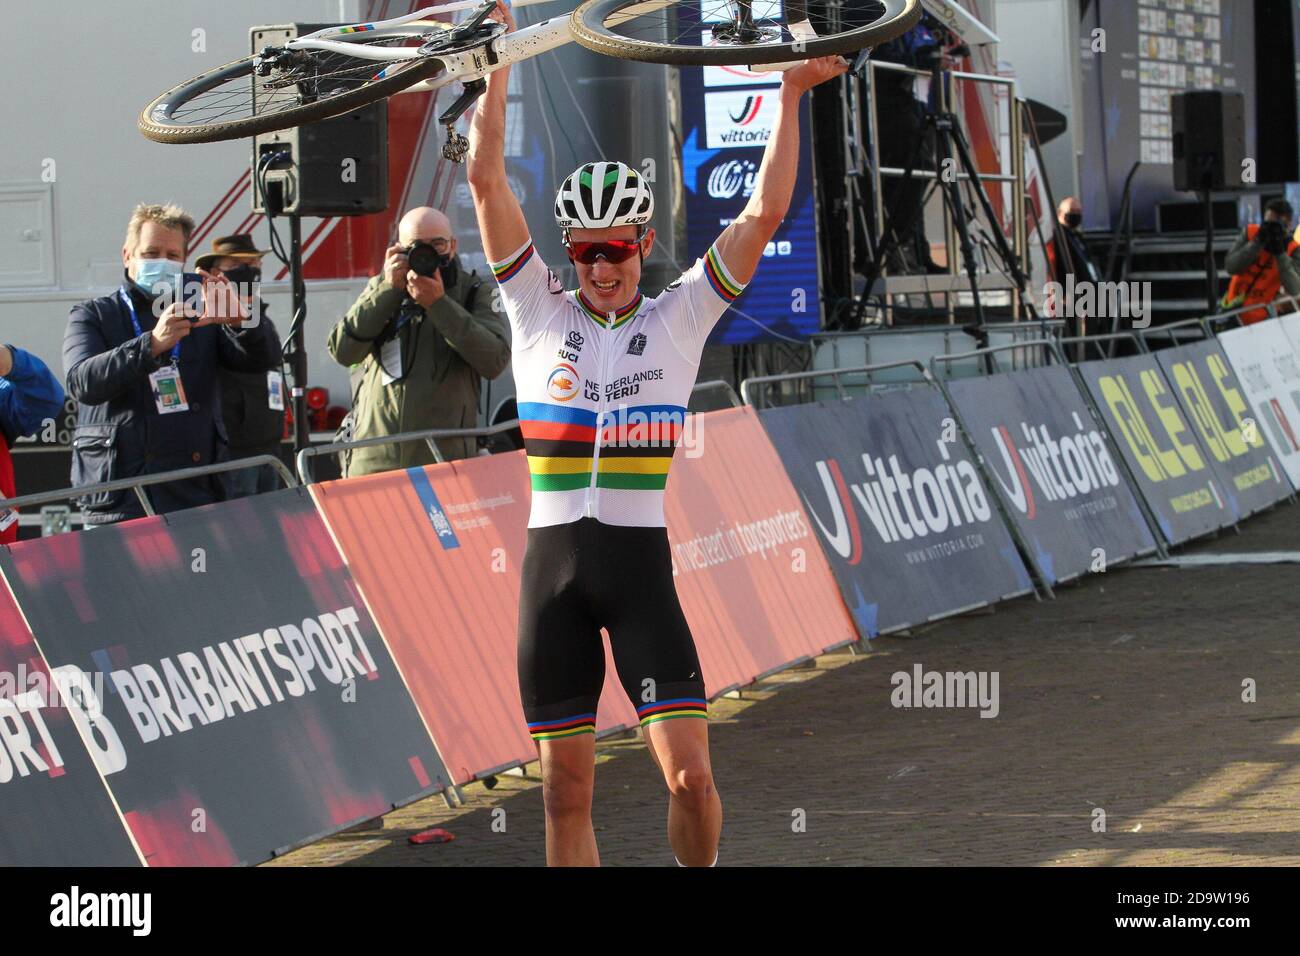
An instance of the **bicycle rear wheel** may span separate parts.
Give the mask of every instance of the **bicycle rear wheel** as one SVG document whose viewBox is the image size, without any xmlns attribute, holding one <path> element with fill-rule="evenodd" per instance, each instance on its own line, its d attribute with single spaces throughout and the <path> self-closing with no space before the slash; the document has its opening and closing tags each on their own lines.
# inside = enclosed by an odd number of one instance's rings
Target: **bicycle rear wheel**
<svg viewBox="0 0 1300 956">
<path fill-rule="evenodd" d="M 894 39 L 915 25 L 923 13 L 917 0 L 720 0 L 586 0 L 572 13 L 571 28 L 578 43 L 607 56 L 672 65 L 746 65 L 784 62 L 834 54 L 847 54 Z"/>
<path fill-rule="evenodd" d="M 140 114 L 137 125 L 143 136 L 160 143 L 206 143 L 241 138 L 285 129 L 349 112 L 437 75 L 444 68 L 439 58 L 422 53 L 419 46 L 436 27 L 425 23 L 420 31 L 372 38 L 343 36 L 329 38 L 359 45 L 409 46 L 411 57 L 381 62 L 333 50 L 292 50 L 282 47 L 237 60 L 183 82 L 154 99 Z"/>
</svg>

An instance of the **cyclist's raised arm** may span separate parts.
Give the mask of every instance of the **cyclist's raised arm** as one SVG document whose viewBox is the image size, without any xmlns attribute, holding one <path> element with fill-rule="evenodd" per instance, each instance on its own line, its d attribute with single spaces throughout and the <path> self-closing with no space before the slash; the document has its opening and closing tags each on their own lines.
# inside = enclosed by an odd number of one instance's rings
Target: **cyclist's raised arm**
<svg viewBox="0 0 1300 956">
<path fill-rule="evenodd" d="M 820 83 L 843 74 L 848 68 L 848 62 L 839 56 L 829 56 L 809 60 L 784 73 L 773 130 L 764 151 L 753 194 L 739 216 L 723 232 L 714 246 L 731 277 L 742 286 L 750 281 L 766 247 L 788 211 L 797 174 L 799 142 L 799 103 L 804 93 Z"/>
<path fill-rule="evenodd" d="M 508 183 L 504 160 L 504 142 L 509 67 L 488 74 L 486 91 L 479 101 L 470 125 L 467 176 L 486 257 L 491 263 L 503 260 L 526 243 L 529 235 L 523 212 Z M 499 2 L 492 18 L 506 23 L 511 32 L 515 27 L 513 17 L 503 3 Z"/>
</svg>

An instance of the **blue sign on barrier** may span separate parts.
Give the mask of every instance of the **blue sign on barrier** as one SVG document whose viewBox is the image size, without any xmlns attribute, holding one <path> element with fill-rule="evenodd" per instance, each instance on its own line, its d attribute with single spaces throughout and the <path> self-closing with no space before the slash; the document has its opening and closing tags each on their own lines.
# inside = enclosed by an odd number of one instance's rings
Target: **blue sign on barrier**
<svg viewBox="0 0 1300 956">
<path fill-rule="evenodd" d="M 1077 368 L 1099 409 L 1166 541 L 1173 545 L 1233 524 L 1239 516 L 1235 508 L 1236 498 L 1181 409 L 1177 399 L 1154 355 L 1145 354 L 1080 364 Z"/>
<path fill-rule="evenodd" d="M 1217 340 L 1205 340 L 1156 352 L 1155 356 L 1168 378 L 1184 412 L 1225 478 L 1226 490 L 1240 516 L 1245 517 L 1289 496 L 1293 490 L 1283 468 L 1271 451 L 1227 358 Z"/>
<path fill-rule="evenodd" d="M 1030 553 L 1048 583 L 1064 581 L 1156 549 L 1155 543 L 1140 506 L 1067 368 L 1060 365 L 948 382 L 947 387 L 960 414 Z"/>
<path fill-rule="evenodd" d="M 760 417 L 806 507 L 846 602 L 865 638 L 1032 591 L 1031 580 L 938 390 L 927 387 L 841 402 L 808 404 L 760 411 Z"/>
</svg>

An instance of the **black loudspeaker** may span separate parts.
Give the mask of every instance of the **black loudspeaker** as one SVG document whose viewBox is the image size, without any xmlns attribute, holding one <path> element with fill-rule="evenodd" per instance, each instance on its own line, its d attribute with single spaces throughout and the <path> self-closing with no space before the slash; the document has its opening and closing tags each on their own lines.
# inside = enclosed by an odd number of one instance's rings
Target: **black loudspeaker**
<svg viewBox="0 0 1300 956">
<path fill-rule="evenodd" d="M 269 206 L 274 215 L 323 216 L 361 215 L 383 211 L 388 206 L 387 99 L 383 99 L 348 113 L 295 128 L 253 137 L 253 211 L 264 214 Z M 254 53 L 332 24 L 291 24 L 278 26 L 259 26 L 250 30 L 251 44 Z"/>
<path fill-rule="evenodd" d="M 1239 189 L 1243 187 L 1242 164 L 1245 157 L 1245 117 L 1244 94 L 1218 91 L 1188 91 L 1171 96 L 1175 190 L 1184 191 Z"/>
</svg>

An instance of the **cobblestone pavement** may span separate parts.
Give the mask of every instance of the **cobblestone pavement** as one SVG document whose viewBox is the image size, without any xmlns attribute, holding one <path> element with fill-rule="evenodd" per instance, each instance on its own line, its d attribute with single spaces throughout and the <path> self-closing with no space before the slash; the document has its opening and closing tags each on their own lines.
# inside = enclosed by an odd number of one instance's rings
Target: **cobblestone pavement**
<svg viewBox="0 0 1300 956">
<path fill-rule="evenodd" d="M 712 705 L 710 734 L 716 778 L 725 813 L 720 865 L 1261 865 L 1300 864 L 1300 564 L 1116 569 L 1059 590 L 1054 601 L 1023 600 L 873 642 L 869 653 L 828 655 Z M 265 865 L 420 866 L 539 865 L 544 863 L 542 803 L 536 763 L 522 775 L 501 775 L 493 791 L 476 782 L 463 788 L 466 806 L 449 811 L 441 797 L 426 799 Z M 594 818 L 605 865 L 671 865 L 664 828 L 667 797 L 641 741 L 627 736 L 599 743 Z M 991 671 L 999 676 L 999 713 L 983 720 L 976 709 L 903 709 L 891 705 L 891 675 L 918 664 L 928 671 Z M 1285 505 L 1189 550 L 1200 552 L 1300 550 L 1300 508 Z M 448 844 L 410 846 L 408 835 L 435 826 L 447 827 L 457 838 Z M 1256 702 L 1243 702 L 1245 680 L 1255 681 Z M 505 833 L 493 830 L 504 810 Z"/>
</svg>

